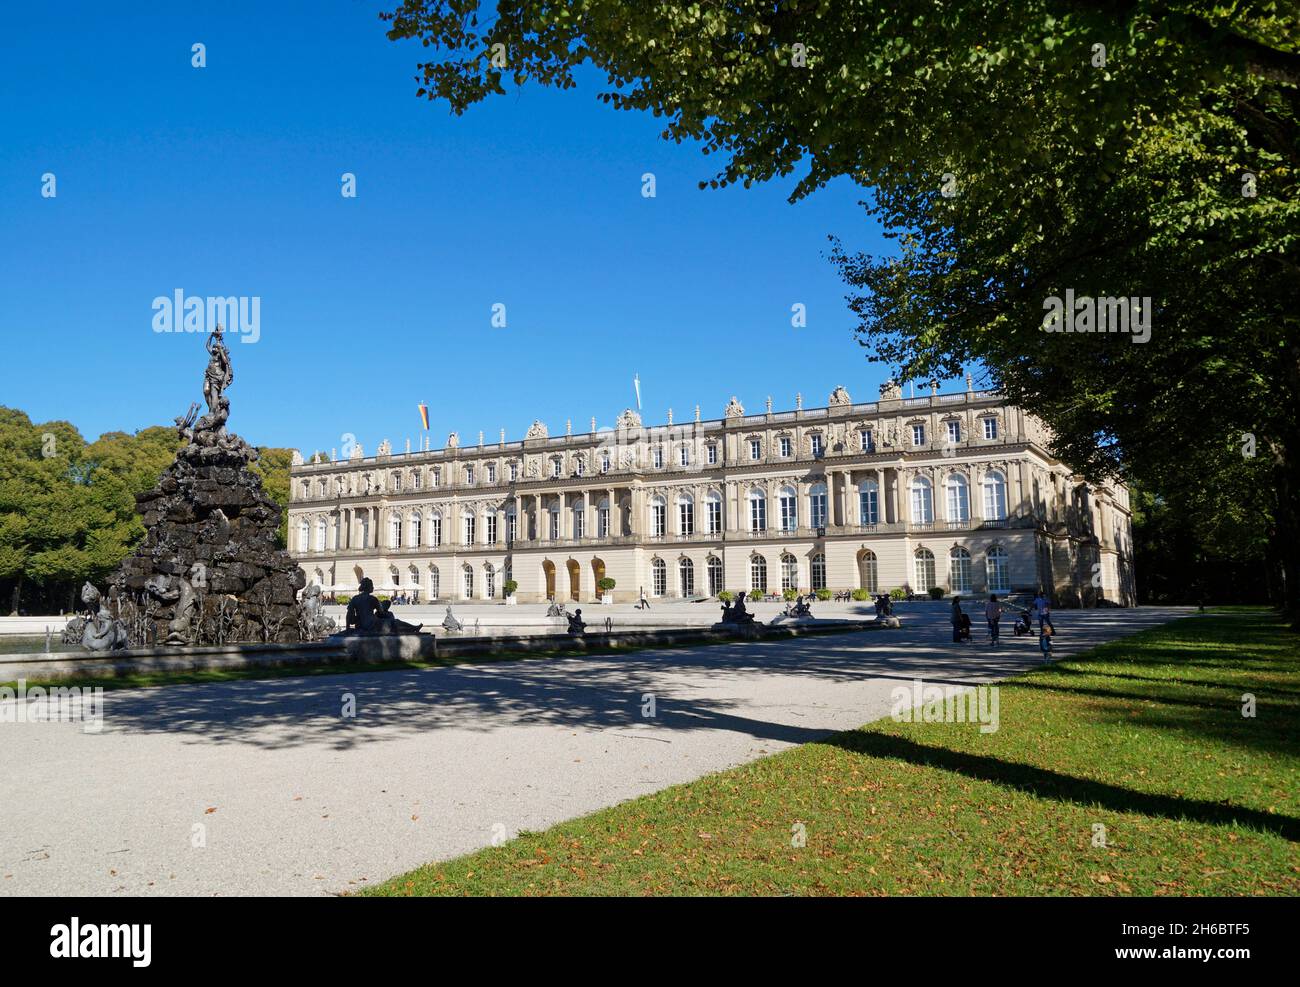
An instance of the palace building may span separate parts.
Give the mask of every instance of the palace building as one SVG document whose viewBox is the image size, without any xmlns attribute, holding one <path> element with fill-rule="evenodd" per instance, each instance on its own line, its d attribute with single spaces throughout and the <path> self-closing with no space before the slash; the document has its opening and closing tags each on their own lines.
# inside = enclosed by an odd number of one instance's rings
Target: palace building
<svg viewBox="0 0 1300 987">
<path fill-rule="evenodd" d="M 835 389 L 825 407 L 776 412 L 748 414 L 733 396 L 721 418 L 683 423 L 645 426 L 636 411 L 623 411 L 614 428 L 552 437 L 535 421 L 522 441 L 462 445 L 453 432 L 444 448 L 393 454 L 387 441 L 369 458 L 356 445 L 346 459 L 294 457 L 289 512 L 289 547 L 308 577 L 328 592 L 353 593 L 364 576 L 382 593 L 405 592 L 421 601 L 503 600 L 507 581 L 516 581 L 518 601 L 595 601 L 707 597 L 723 591 L 910 590 L 984 595 L 1051 589 L 1060 605 L 1135 604 L 1129 491 L 1121 483 L 1090 484 L 1051 454 L 1047 427 L 990 391 L 973 390 L 968 376 L 966 392 L 904 398 L 897 384 L 886 383 L 877 402 L 854 403 L 843 386 Z"/>
</svg>

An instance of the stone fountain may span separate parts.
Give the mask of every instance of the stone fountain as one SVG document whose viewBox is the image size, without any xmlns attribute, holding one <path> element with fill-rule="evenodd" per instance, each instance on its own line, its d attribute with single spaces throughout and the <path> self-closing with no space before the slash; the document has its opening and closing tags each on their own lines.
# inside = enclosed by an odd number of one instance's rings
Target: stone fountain
<svg viewBox="0 0 1300 987">
<path fill-rule="evenodd" d="M 305 584 L 305 575 L 287 551 L 277 546 L 281 509 L 263 489 L 261 477 L 250 468 L 260 459 L 257 450 L 226 428 L 230 404 L 225 392 L 235 378 L 220 324 L 207 339 L 208 362 L 203 387 L 208 413 L 198 418 L 199 405 L 192 404 L 186 416 L 176 418 L 177 433 L 185 443 L 154 489 L 135 498 L 147 532 L 144 540 L 110 577 L 114 616 L 128 626 L 131 646 L 298 642 L 308 634 L 296 596 Z"/>
</svg>

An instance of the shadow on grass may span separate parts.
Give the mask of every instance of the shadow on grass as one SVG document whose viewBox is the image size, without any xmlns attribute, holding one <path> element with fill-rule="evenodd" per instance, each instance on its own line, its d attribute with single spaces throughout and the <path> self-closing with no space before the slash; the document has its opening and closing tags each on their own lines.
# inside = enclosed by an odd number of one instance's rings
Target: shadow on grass
<svg viewBox="0 0 1300 987">
<path fill-rule="evenodd" d="M 1085 806 L 1099 805 L 1107 810 L 1215 825 L 1239 825 L 1278 835 L 1292 842 L 1300 842 L 1300 819 L 1226 804 L 1141 792 L 1106 783 L 1073 776 L 1033 766 L 921 744 L 895 735 L 868 730 L 839 733 L 821 742 L 866 757 L 889 758 L 948 771 L 976 780 L 990 782 L 1023 791 L 1036 797 Z"/>
</svg>

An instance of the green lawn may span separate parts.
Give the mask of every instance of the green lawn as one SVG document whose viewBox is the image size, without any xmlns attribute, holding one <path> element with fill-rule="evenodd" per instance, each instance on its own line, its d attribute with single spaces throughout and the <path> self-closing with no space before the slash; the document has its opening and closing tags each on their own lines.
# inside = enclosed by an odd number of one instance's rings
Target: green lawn
<svg viewBox="0 0 1300 987">
<path fill-rule="evenodd" d="M 1300 889 L 1300 639 L 1267 611 L 1249 610 L 1184 619 L 1008 681 L 1000 687 L 1000 730 L 987 735 L 971 724 L 879 722 L 636 800 L 449 862 L 428 865 L 365 892 L 380 895 L 621 894 L 1296 895 Z M 1253 693 L 1259 705 L 1254 719 L 1242 716 L 1242 693 Z M 806 846 L 791 845 L 796 823 L 806 828 Z M 1105 826 L 1107 846 L 1093 846 L 1095 824 Z"/>
</svg>

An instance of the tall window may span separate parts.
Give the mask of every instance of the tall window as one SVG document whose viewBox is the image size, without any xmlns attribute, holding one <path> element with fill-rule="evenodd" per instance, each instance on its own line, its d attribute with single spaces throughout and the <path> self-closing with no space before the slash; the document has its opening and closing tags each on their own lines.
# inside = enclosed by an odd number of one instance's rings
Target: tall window
<svg viewBox="0 0 1300 987">
<path fill-rule="evenodd" d="M 965 476 L 959 473 L 951 473 L 946 480 L 946 519 L 953 522 L 967 522 L 970 518 L 969 487 Z"/>
<path fill-rule="evenodd" d="M 826 562 L 824 554 L 818 553 L 812 557 L 810 564 L 811 587 L 813 591 L 825 589 L 827 585 L 826 570 Z"/>
<path fill-rule="evenodd" d="M 611 459 L 609 453 L 607 452 L 601 454 L 601 462 L 600 469 L 601 473 L 608 473 L 611 467 Z"/>
<path fill-rule="evenodd" d="M 750 459 L 755 461 L 761 459 L 761 442 L 757 439 L 751 439 L 749 444 L 750 448 Z"/>
<path fill-rule="evenodd" d="M 471 513 L 466 513 L 463 517 L 463 538 L 462 543 L 465 545 L 473 545 L 475 542 L 476 528 L 476 517 Z"/>
<path fill-rule="evenodd" d="M 680 447 L 679 456 L 679 462 L 681 466 L 686 467 L 690 465 L 691 459 L 689 446 L 684 444 Z"/>
<path fill-rule="evenodd" d="M 987 440 L 995 440 L 998 436 L 998 424 L 996 418 L 990 417 L 982 418 L 983 432 L 983 437 Z"/>
<path fill-rule="evenodd" d="M 410 540 L 412 548 L 421 546 L 423 528 L 422 518 L 418 512 L 413 514 L 410 520 Z"/>
<path fill-rule="evenodd" d="M 651 521 L 650 532 L 652 537 L 660 538 L 666 535 L 666 505 L 662 498 L 657 497 L 652 500 L 650 507 L 651 511 Z"/>
<path fill-rule="evenodd" d="M 392 490 L 399 493 L 402 489 L 402 477 L 400 473 L 394 472 L 391 476 Z"/>
<path fill-rule="evenodd" d="M 310 546 L 310 523 L 305 517 L 299 521 L 298 528 L 298 546 L 299 550 L 305 552 L 309 550 Z"/>
<path fill-rule="evenodd" d="M 395 514 L 390 517 L 390 547 L 399 548 L 402 546 L 402 519 L 400 515 Z"/>
<path fill-rule="evenodd" d="M 930 481 L 924 477 L 916 477 L 912 482 L 911 488 L 912 506 L 912 519 L 915 524 L 933 523 L 933 501 Z"/>
<path fill-rule="evenodd" d="M 664 462 L 663 450 L 662 446 L 656 445 L 653 449 L 653 466 L 658 469 L 663 468 Z"/>
<path fill-rule="evenodd" d="M 916 592 L 926 593 L 932 586 L 936 585 L 935 576 L 935 561 L 933 553 L 929 549 L 921 548 L 915 552 L 914 561 Z"/>
<path fill-rule="evenodd" d="M 715 492 L 710 492 L 706 497 L 706 531 L 711 534 L 716 534 L 722 532 L 722 504 L 720 495 Z"/>
<path fill-rule="evenodd" d="M 484 563 L 484 597 L 490 599 L 495 597 L 496 589 L 496 574 L 494 566 L 490 563 Z"/>
<path fill-rule="evenodd" d="M 518 538 L 518 515 L 514 511 L 506 514 L 506 537 L 508 542 L 512 543 Z"/>
<path fill-rule="evenodd" d="M 463 565 L 463 587 L 465 600 L 474 598 L 474 585 L 473 568 L 468 564 Z"/>
<path fill-rule="evenodd" d="M 679 514 L 679 532 L 683 535 L 690 535 L 694 533 L 694 509 L 693 500 L 688 496 L 684 495 L 678 500 Z"/>
<path fill-rule="evenodd" d="M 412 489 L 419 490 L 422 486 L 422 473 L 420 470 L 416 470 L 411 473 Z"/>
<path fill-rule="evenodd" d="M 551 461 L 551 475 L 554 479 L 560 477 L 562 473 L 562 462 L 560 457 L 554 457 Z"/>
<path fill-rule="evenodd" d="M 971 591 L 971 554 L 963 547 L 954 547 L 950 552 L 950 575 L 949 582 L 951 593 L 965 593 Z"/>
<path fill-rule="evenodd" d="M 489 463 L 486 467 L 486 476 L 488 484 L 496 485 L 497 479 L 497 471 L 495 463 Z"/>
<path fill-rule="evenodd" d="M 988 587 L 990 592 L 1005 593 L 1010 591 L 1009 567 L 1007 553 L 1001 546 L 993 546 L 988 550 L 986 558 L 986 568 L 988 580 Z"/>
<path fill-rule="evenodd" d="M 430 534 L 429 543 L 435 547 L 441 545 L 442 525 L 442 516 L 436 513 L 430 516 Z"/>
<path fill-rule="evenodd" d="M 767 592 L 767 569 L 765 559 L 762 555 L 755 554 L 751 556 L 750 577 L 750 589 Z"/>
<path fill-rule="evenodd" d="M 1007 514 L 1006 481 L 1002 473 L 995 471 L 991 471 L 985 475 L 983 482 L 984 504 L 984 519 L 989 520 L 998 520 L 1006 518 Z"/>
<path fill-rule="evenodd" d="M 879 510 L 879 491 L 875 480 L 862 481 L 859 487 L 859 513 L 860 523 L 864 525 L 874 525 L 880 523 Z"/>
<path fill-rule="evenodd" d="M 496 513 L 493 511 L 486 514 L 485 519 L 485 526 L 486 542 L 493 545 L 497 543 L 497 535 L 498 519 Z"/>
<path fill-rule="evenodd" d="M 947 433 L 947 437 L 950 444 L 958 444 L 961 440 L 961 425 L 959 420 L 950 420 L 946 423 Z"/>
<path fill-rule="evenodd" d="M 877 556 L 871 550 L 864 550 L 860 555 L 858 560 L 860 587 L 871 593 L 878 592 L 877 563 Z"/>
<path fill-rule="evenodd" d="M 608 500 L 603 500 L 599 502 L 597 513 L 597 536 L 603 538 L 608 538 L 610 535 L 610 512 Z"/>
<path fill-rule="evenodd" d="M 814 528 L 825 528 L 828 523 L 828 512 L 827 508 L 828 502 L 827 489 L 824 484 L 817 484 L 810 489 L 810 526 Z"/>
<path fill-rule="evenodd" d="M 439 598 L 439 569 L 435 566 L 430 566 L 428 576 L 428 595 L 431 600 Z"/>
<path fill-rule="evenodd" d="M 560 524 L 561 518 L 558 504 L 552 506 L 551 510 L 548 512 L 549 536 L 551 540 L 558 540 L 560 537 Z"/>
<path fill-rule="evenodd" d="M 783 458 L 789 458 L 791 454 L 791 441 L 789 437 L 783 436 L 779 438 L 779 444 L 780 456 Z"/>
<path fill-rule="evenodd" d="M 688 597 L 693 596 L 695 592 L 694 585 L 694 571 L 692 559 L 687 558 L 682 558 L 679 562 L 679 589 L 682 597 Z"/>
<path fill-rule="evenodd" d="M 706 458 L 708 464 L 712 465 L 717 463 L 717 446 L 715 443 L 711 443 L 706 446 Z"/>
<path fill-rule="evenodd" d="M 573 537 L 578 539 L 585 537 L 585 512 L 582 503 L 578 501 L 573 508 Z"/>
<path fill-rule="evenodd" d="M 823 455 L 824 449 L 824 440 L 822 435 L 818 434 L 814 434 L 811 438 L 811 446 L 812 454 L 815 458 L 819 458 Z"/>
<path fill-rule="evenodd" d="M 327 526 L 324 518 L 319 518 L 316 523 L 315 540 L 315 547 L 316 551 L 324 551 L 326 548 L 326 530 Z"/>
<path fill-rule="evenodd" d="M 581 456 L 576 456 L 574 462 L 574 472 L 576 476 L 582 476 L 585 472 L 585 459 Z"/>
<path fill-rule="evenodd" d="M 925 436 L 925 426 L 922 424 L 914 424 L 912 427 L 912 445 L 917 447 L 924 446 L 926 441 Z"/>
<path fill-rule="evenodd" d="M 860 450 L 865 453 L 869 453 L 874 451 L 873 433 L 871 429 L 864 429 L 859 432 L 860 440 Z"/>
<path fill-rule="evenodd" d="M 432 470 L 431 479 L 431 486 L 436 487 L 441 484 L 441 467 L 436 467 Z"/>
<path fill-rule="evenodd" d="M 797 527 L 797 501 L 795 491 L 788 487 L 782 489 L 779 494 L 779 507 L 780 525 L 782 531 L 794 531 Z"/>
<path fill-rule="evenodd" d="M 513 483 L 517 482 L 518 476 L 518 464 L 512 461 L 508 466 L 508 472 L 509 482 Z"/>
<path fill-rule="evenodd" d="M 723 568 L 721 560 L 713 556 L 709 556 L 706 565 L 708 588 L 708 594 L 715 597 L 723 590 Z"/>
<path fill-rule="evenodd" d="M 368 515 L 363 514 L 360 520 L 360 529 L 361 547 L 371 547 L 370 540 L 370 520 Z"/>
<path fill-rule="evenodd" d="M 750 492 L 751 526 L 751 531 L 766 531 L 766 495 L 760 490 L 756 489 Z"/>
<path fill-rule="evenodd" d="M 798 564 L 796 558 L 788 553 L 781 555 L 781 590 L 798 590 Z"/>
<path fill-rule="evenodd" d="M 465 469 L 465 481 L 467 485 L 474 485 L 476 477 L 475 468 L 473 465 L 467 465 Z"/>
<path fill-rule="evenodd" d="M 652 587 L 652 595 L 658 597 L 666 595 L 666 562 L 662 559 L 656 558 L 651 561 Z"/>
</svg>

